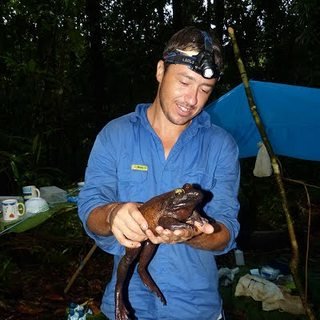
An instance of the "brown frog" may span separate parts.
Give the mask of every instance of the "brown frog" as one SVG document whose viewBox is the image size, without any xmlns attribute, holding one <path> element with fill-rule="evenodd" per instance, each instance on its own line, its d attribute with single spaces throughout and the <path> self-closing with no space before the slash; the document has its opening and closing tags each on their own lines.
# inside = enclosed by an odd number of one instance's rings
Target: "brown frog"
<svg viewBox="0 0 320 320">
<path fill-rule="evenodd" d="M 193 224 L 196 220 L 202 224 L 205 220 L 194 209 L 203 200 L 203 195 L 200 191 L 196 189 L 190 184 L 186 184 L 182 187 L 157 196 L 144 203 L 139 209 L 147 221 L 150 230 L 156 234 L 155 229 L 158 225 L 173 231 L 184 228 L 195 229 Z M 147 271 L 147 266 L 150 261 L 157 246 L 157 245 L 147 240 L 142 242 L 140 248 L 126 248 L 126 252 L 119 264 L 117 271 L 117 280 L 115 290 L 115 316 L 116 320 L 129 320 L 128 316 L 129 312 L 125 306 L 123 299 L 123 286 L 126 279 L 129 268 L 139 255 L 139 259 L 138 272 L 144 284 L 159 297 L 163 304 L 167 304 L 165 298 Z"/>
</svg>

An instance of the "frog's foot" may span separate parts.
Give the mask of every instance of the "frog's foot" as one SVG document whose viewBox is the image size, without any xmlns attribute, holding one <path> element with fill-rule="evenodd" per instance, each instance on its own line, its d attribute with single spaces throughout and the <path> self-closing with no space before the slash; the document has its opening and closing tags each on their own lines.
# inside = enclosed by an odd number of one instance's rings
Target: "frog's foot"
<svg viewBox="0 0 320 320">
<path fill-rule="evenodd" d="M 152 292 L 156 294 L 156 295 L 160 300 L 163 304 L 164 305 L 166 305 L 167 304 L 166 299 L 165 300 L 163 293 L 162 295 L 161 291 L 156 287 L 151 288 L 153 289 L 149 288 Z"/>
<path fill-rule="evenodd" d="M 197 221 L 202 225 L 207 224 L 205 223 L 209 223 L 209 220 L 206 218 L 202 217 L 201 216 L 200 221 L 196 220 Z"/>
<path fill-rule="evenodd" d="M 205 218 L 198 213 L 198 211 L 194 210 L 191 216 L 187 219 L 186 223 L 194 225 L 195 221 L 196 222 L 200 223 L 201 226 L 205 224 L 206 222 L 207 224 L 209 220 Z"/>
<path fill-rule="evenodd" d="M 194 231 L 195 227 L 191 223 L 180 221 L 172 217 L 161 217 L 159 220 L 159 225 L 166 229 L 173 231 L 183 229 L 193 229 Z M 187 219 L 191 221 L 191 218 Z"/>
<path fill-rule="evenodd" d="M 115 318 L 117 320 L 130 320 L 129 316 L 129 312 L 128 311 L 124 305 L 120 303 L 120 305 L 116 307 Z"/>
<path fill-rule="evenodd" d="M 130 320 L 129 313 L 125 305 L 122 294 L 122 287 L 116 287 L 115 296 L 115 320 Z"/>
</svg>

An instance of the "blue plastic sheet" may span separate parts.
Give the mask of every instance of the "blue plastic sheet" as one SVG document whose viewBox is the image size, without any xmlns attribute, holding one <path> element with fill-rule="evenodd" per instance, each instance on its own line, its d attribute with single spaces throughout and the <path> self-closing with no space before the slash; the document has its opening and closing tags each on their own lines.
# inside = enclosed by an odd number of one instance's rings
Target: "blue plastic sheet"
<svg viewBox="0 0 320 320">
<path fill-rule="evenodd" d="M 261 118 L 274 151 L 278 155 L 308 160 L 315 160 L 320 161 L 320 89 L 275 83 L 254 81 L 250 80 L 250 86 L 258 112 Z M 238 144 L 241 158 L 256 156 L 258 149 L 258 143 L 262 140 L 250 111 L 243 84 L 236 87 L 206 107 L 206 111 L 210 114 L 212 122 L 224 128 L 232 134 Z"/>
</svg>

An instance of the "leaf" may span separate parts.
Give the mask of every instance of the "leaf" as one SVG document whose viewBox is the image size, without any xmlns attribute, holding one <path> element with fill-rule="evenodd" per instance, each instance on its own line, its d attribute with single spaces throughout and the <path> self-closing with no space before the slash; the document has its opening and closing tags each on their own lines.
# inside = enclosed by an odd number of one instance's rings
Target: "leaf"
<svg viewBox="0 0 320 320">
<path fill-rule="evenodd" d="M 17 167 L 15 162 L 12 160 L 11 159 L 10 163 L 12 171 L 16 181 L 19 181 L 20 175 L 19 176 L 19 171 Z"/>
<path fill-rule="evenodd" d="M 42 148 L 42 144 L 39 133 L 34 138 L 32 142 L 32 152 L 34 156 L 35 160 L 35 164 L 38 164 L 41 154 Z"/>
</svg>

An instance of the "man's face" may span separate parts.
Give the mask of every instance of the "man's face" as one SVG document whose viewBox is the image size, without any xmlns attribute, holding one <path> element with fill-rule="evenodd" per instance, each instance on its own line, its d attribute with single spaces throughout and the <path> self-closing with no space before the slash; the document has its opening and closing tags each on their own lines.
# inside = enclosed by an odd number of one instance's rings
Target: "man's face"
<svg viewBox="0 0 320 320">
<path fill-rule="evenodd" d="M 170 64 L 165 71 L 163 61 L 158 62 L 157 79 L 159 82 L 159 100 L 162 111 L 168 120 L 172 123 L 178 125 L 184 125 L 189 123 L 195 116 L 201 112 L 210 95 L 217 80 L 215 79 L 205 79 L 199 74 L 193 71 L 186 66 L 181 64 Z"/>
</svg>

